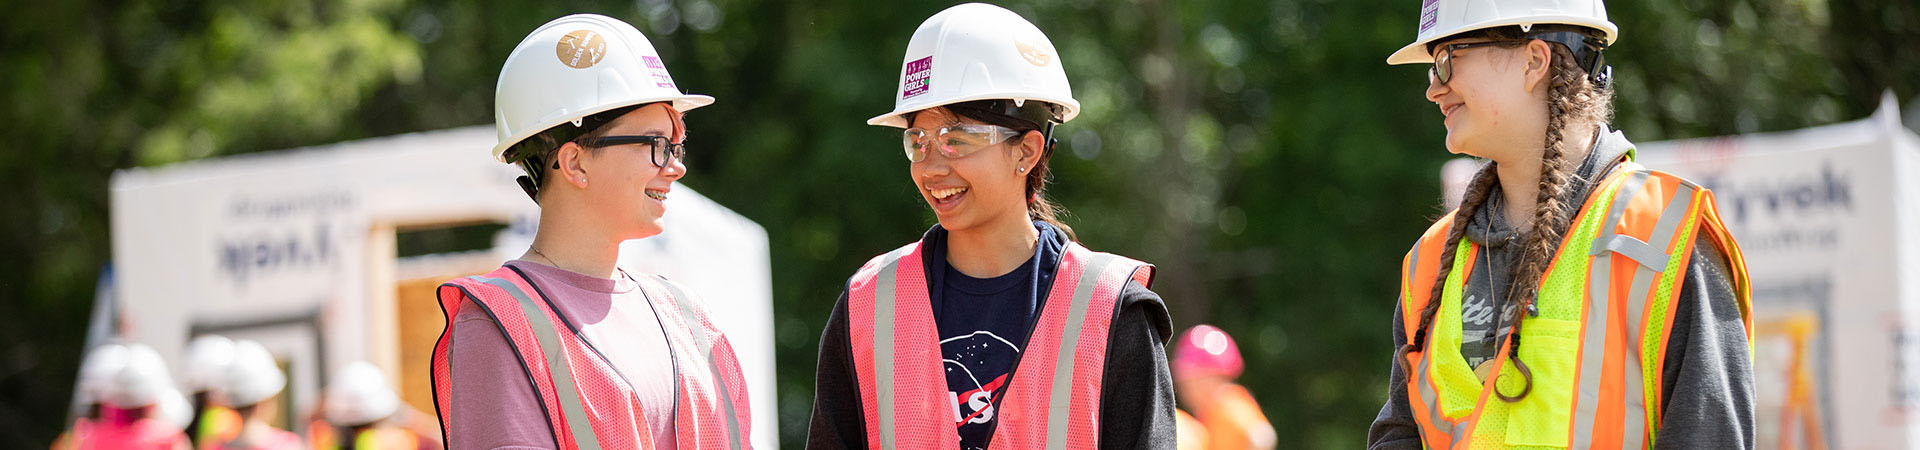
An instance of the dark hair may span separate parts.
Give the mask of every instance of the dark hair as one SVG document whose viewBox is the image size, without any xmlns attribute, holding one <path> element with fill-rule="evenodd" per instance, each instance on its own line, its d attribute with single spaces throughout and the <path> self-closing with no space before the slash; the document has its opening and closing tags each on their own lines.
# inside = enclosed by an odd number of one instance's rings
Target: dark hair
<svg viewBox="0 0 1920 450">
<path fill-rule="evenodd" d="M 563 145 L 570 142 L 577 143 L 603 136 L 606 132 L 607 125 L 624 115 L 653 104 L 667 105 L 673 128 L 672 132 L 675 140 L 682 140 L 687 133 L 682 114 L 668 102 L 655 102 L 618 108 L 590 115 L 581 119 L 578 127 L 570 123 L 562 123 L 522 140 L 504 151 L 503 156 L 507 161 L 519 165 L 528 174 L 516 179 L 526 193 L 538 203 L 538 189 L 544 185 L 546 171 L 557 169 L 557 154 Z"/>
<path fill-rule="evenodd" d="M 1053 123 L 1046 117 L 1056 117 L 1059 107 L 1045 102 L 1029 101 L 1022 105 L 1015 105 L 1010 100 L 981 100 L 947 105 L 946 109 L 961 117 L 1013 129 L 1024 135 L 1031 132 L 1041 132 L 1043 148 L 1036 164 L 1026 175 L 1025 196 L 1029 218 L 1045 222 L 1064 233 L 1069 239 L 1077 241 L 1077 234 L 1059 218 L 1067 213 L 1065 208 L 1045 197 L 1045 189 L 1051 178 L 1049 163 L 1054 147 L 1051 136 Z"/>
<path fill-rule="evenodd" d="M 1517 402 L 1529 394 L 1533 385 L 1532 371 L 1519 357 L 1522 318 L 1537 300 L 1539 285 L 1559 246 L 1563 233 L 1571 224 L 1572 214 L 1578 207 L 1564 198 L 1573 176 L 1573 163 L 1565 156 L 1570 145 L 1587 145 L 1565 141 L 1566 126 L 1608 122 L 1611 115 L 1612 87 L 1596 85 L 1565 46 L 1548 44 L 1552 52 L 1548 97 L 1548 118 L 1536 204 L 1526 239 L 1520 243 L 1522 252 L 1505 299 L 1513 307 L 1509 316 L 1500 318 L 1508 324 L 1511 343 L 1508 356 L 1524 379 L 1523 389 L 1517 394 L 1509 395 L 1496 389 L 1495 395 L 1505 402 Z M 1483 166 L 1468 185 L 1460 207 L 1456 210 L 1443 249 L 1455 249 L 1462 237 L 1470 218 L 1478 214 L 1498 181 L 1497 162 Z M 1395 360 L 1406 371 L 1411 371 L 1403 355 L 1424 350 L 1426 336 L 1439 307 L 1453 261 L 1449 253 L 1440 255 L 1438 274 L 1412 339 L 1396 351 Z M 1477 32 L 1482 36 L 1525 43 L 1526 36 L 1518 27 L 1503 27 Z"/>
</svg>

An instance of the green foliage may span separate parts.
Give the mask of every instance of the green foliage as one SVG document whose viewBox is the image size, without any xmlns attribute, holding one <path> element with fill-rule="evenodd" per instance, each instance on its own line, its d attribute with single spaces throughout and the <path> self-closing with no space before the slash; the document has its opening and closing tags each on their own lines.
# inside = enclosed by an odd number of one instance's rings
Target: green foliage
<svg viewBox="0 0 1920 450">
<path fill-rule="evenodd" d="M 12 147 L 0 156 L 0 184 L 10 197 L 0 212 L 0 316 L 34 318 L 0 328 L 0 442 L 44 442 L 58 431 L 96 272 L 107 259 L 106 180 L 113 169 L 490 122 L 494 78 L 507 53 L 530 29 L 569 12 L 597 12 L 629 20 L 650 35 L 685 89 L 718 97 L 718 103 L 690 114 L 690 186 L 766 226 L 772 238 L 779 411 L 782 441 L 792 448 L 805 442 L 819 332 L 845 279 L 868 257 L 913 240 L 934 221 L 913 192 L 893 129 L 866 126 L 864 119 L 888 110 L 905 42 L 919 22 L 952 2 L 790 2 L 738 0 L 530 1 L 411 0 L 51 2 L 0 18 L 0 126 Z M 1413 37 L 1416 2 L 1372 0 L 1039 0 L 1008 5 L 1046 30 L 1060 50 L 1084 113 L 1059 129 L 1053 194 L 1089 246 L 1155 262 L 1177 326 L 1212 322 L 1235 334 L 1249 363 L 1244 381 L 1262 402 L 1287 448 L 1355 448 L 1384 398 L 1395 270 L 1406 247 L 1438 213 L 1437 167 L 1445 159 L 1439 115 L 1423 97 L 1425 66 L 1386 66 L 1385 56 Z M 1620 81 L 1616 124 L 1640 141 L 1798 128 L 1864 116 L 1885 88 L 1911 97 L 1920 87 L 1920 7 L 1901 2 L 1686 0 L 1610 4 L 1624 37 L 1608 55 Z"/>
</svg>

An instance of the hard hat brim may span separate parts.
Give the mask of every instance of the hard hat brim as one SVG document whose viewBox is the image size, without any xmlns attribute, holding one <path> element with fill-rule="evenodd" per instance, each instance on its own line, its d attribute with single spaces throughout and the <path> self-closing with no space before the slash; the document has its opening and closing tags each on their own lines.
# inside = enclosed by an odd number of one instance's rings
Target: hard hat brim
<svg viewBox="0 0 1920 450">
<path fill-rule="evenodd" d="M 1432 36 L 1414 41 L 1389 55 L 1386 61 L 1389 65 L 1420 64 L 1429 64 L 1434 62 L 1433 56 L 1428 52 L 1428 45 L 1434 42 L 1445 40 L 1464 33 L 1506 26 L 1561 25 L 1569 25 L 1593 28 L 1602 31 L 1607 45 L 1612 45 L 1618 40 L 1618 27 L 1607 21 L 1596 22 L 1593 18 L 1569 15 L 1543 15 L 1496 19 L 1467 25 L 1445 33 L 1436 33 Z"/>
<path fill-rule="evenodd" d="M 979 100 L 1017 99 L 1025 101 L 1040 101 L 1062 105 L 1066 109 L 1059 122 L 1064 123 L 1078 116 L 1080 103 L 1072 99 L 1055 99 L 1033 93 L 1010 94 L 1006 93 L 984 93 L 970 96 L 959 97 L 942 101 L 898 108 L 893 111 L 868 119 L 865 123 L 875 126 L 885 126 L 904 129 L 910 126 L 907 114 L 932 108 Z"/>
<path fill-rule="evenodd" d="M 674 108 L 682 113 L 712 104 L 716 100 L 708 95 L 685 94 L 673 96 L 645 98 L 602 105 L 540 124 L 502 140 L 492 148 L 492 155 L 496 161 L 505 162 L 504 151 L 526 139 L 559 125 L 581 118 L 624 107 L 660 102 L 672 102 Z"/>
</svg>

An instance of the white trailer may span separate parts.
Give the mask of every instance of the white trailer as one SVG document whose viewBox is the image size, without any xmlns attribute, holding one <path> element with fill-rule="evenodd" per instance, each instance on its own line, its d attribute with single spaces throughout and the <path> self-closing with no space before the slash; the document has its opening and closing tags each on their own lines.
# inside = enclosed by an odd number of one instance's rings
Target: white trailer
<svg viewBox="0 0 1920 450">
<path fill-rule="evenodd" d="M 386 370 L 410 406 L 432 414 L 427 358 L 444 324 L 432 290 L 443 279 L 488 271 L 525 250 L 537 225 L 537 208 L 512 180 L 519 170 L 486 156 L 496 137 L 491 127 L 469 127 L 119 171 L 110 181 L 113 278 L 119 339 L 151 345 L 176 364 L 189 337 L 208 332 L 263 341 L 290 372 L 285 411 L 304 414 L 333 368 L 365 359 Z M 628 270 L 663 274 L 689 286 L 706 298 L 739 355 L 750 390 L 755 447 L 777 449 L 771 281 L 768 239 L 764 228 L 683 186 L 675 186 L 662 236 L 624 243 L 619 263 Z M 401 258 L 398 248 L 408 235 L 475 226 L 497 232 L 480 247 Z"/>
</svg>

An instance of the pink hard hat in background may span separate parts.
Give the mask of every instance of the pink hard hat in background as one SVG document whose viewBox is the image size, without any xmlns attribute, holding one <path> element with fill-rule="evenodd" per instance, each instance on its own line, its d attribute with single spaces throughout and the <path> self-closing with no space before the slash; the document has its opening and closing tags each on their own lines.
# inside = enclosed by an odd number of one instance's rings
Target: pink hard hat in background
<svg viewBox="0 0 1920 450">
<path fill-rule="evenodd" d="M 1236 345 L 1230 336 L 1222 330 L 1210 325 L 1202 324 L 1193 327 L 1183 332 L 1176 341 L 1172 357 L 1173 375 L 1177 380 L 1202 375 L 1216 375 L 1228 378 L 1236 378 L 1243 372 L 1244 364 Z"/>
</svg>

